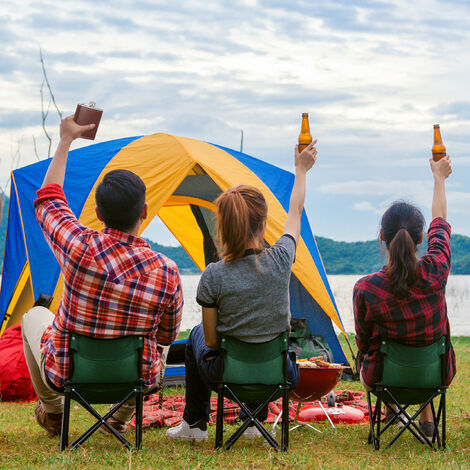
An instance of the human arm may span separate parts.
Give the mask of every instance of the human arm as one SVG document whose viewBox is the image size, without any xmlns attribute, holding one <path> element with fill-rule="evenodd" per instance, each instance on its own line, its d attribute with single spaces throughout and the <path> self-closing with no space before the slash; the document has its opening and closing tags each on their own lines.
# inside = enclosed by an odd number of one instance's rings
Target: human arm
<svg viewBox="0 0 470 470">
<path fill-rule="evenodd" d="M 175 264 L 174 267 L 168 271 L 168 292 L 166 296 L 169 300 L 160 317 L 160 321 L 156 335 L 156 338 L 159 345 L 167 346 L 173 343 L 176 339 L 179 332 L 183 310 L 183 295 L 181 279 L 177 268 Z"/>
<path fill-rule="evenodd" d="M 434 180 L 434 188 L 432 206 L 432 220 L 439 217 L 445 219 L 446 219 L 447 213 L 447 205 L 445 187 L 445 180 L 452 172 L 450 157 L 447 155 L 437 162 L 430 158 L 430 164 Z"/>
<path fill-rule="evenodd" d="M 217 308 L 212 307 L 202 307 L 202 320 L 205 339 L 206 346 L 210 348 L 215 350 L 219 349 L 219 343 L 217 331 L 216 329 L 217 325 L 217 317 L 218 313 Z"/>
<path fill-rule="evenodd" d="M 217 318 L 218 320 L 218 281 L 219 277 L 214 272 L 214 268 L 216 265 L 211 263 L 206 267 L 201 276 L 198 286 L 196 300 L 198 304 L 202 306 L 202 321 L 206 345 L 213 349 L 218 349 Z"/>
<path fill-rule="evenodd" d="M 79 235 L 87 228 L 80 224 L 68 205 L 63 189 L 64 178 L 68 154 L 71 142 L 83 132 L 91 128 L 88 126 L 79 126 L 73 120 L 73 116 L 68 117 L 62 120 L 60 128 L 61 141 L 47 171 L 41 187 L 37 192 L 37 198 L 34 204 L 36 211 L 36 218 L 44 234 L 45 238 L 60 266 L 63 267 L 69 255 L 71 248 Z"/>
<path fill-rule="evenodd" d="M 367 354 L 369 349 L 368 339 L 371 337 L 371 328 L 365 318 L 366 314 L 366 307 L 364 298 L 364 294 L 361 288 L 356 284 L 353 291 L 353 306 L 355 326 L 356 336 L 356 342 L 359 352 L 363 355 Z"/>
<path fill-rule="evenodd" d="M 55 154 L 51 162 L 47 171 L 41 187 L 42 188 L 49 184 L 56 184 L 63 187 L 68 154 L 71 145 L 74 140 L 79 137 L 85 132 L 94 128 L 96 124 L 92 124 L 81 126 L 75 123 L 72 116 L 68 116 L 61 121 L 60 128 L 60 140 Z"/>
<path fill-rule="evenodd" d="M 317 151 L 315 145 L 317 141 L 316 140 L 309 144 L 300 154 L 298 150 L 298 146 L 295 147 L 295 178 L 290 200 L 289 210 L 284 227 L 283 234 L 287 234 L 292 236 L 297 244 L 300 238 L 301 218 L 304 205 L 306 186 L 306 174 L 314 164 L 316 160 Z"/>
</svg>

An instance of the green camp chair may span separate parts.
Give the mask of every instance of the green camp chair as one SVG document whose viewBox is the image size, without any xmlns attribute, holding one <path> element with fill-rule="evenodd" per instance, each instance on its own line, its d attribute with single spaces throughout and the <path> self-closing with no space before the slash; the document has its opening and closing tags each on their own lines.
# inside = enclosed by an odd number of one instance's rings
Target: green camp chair
<svg viewBox="0 0 470 470">
<path fill-rule="evenodd" d="M 136 420 L 135 447 L 140 450 L 142 438 L 142 417 L 144 382 L 142 376 L 142 360 L 143 336 L 127 336 L 115 339 L 97 339 L 72 333 L 69 340 L 70 362 L 69 376 L 66 381 L 64 390 L 65 396 L 60 444 L 60 452 L 68 446 L 70 403 L 71 398 L 78 402 L 92 415 L 97 419 L 96 423 L 70 445 L 75 448 L 87 440 L 102 424 L 122 443 L 128 447 L 133 447 L 128 440 L 106 422 L 126 401 L 134 397 L 136 398 Z M 102 417 L 90 404 L 104 404 L 118 403 Z"/>
<path fill-rule="evenodd" d="M 223 447 L 228 450 L 238 439 L 250 425 L 255 425 L 271 446 L 277 450 L 287 451 L 288 444 L 289 406 L 288 397 L 290 384 L 287 379 L 288 341 L 288 332 L 284 332 L 276 338 L 268 342 L 262 343 L 246 343 L 229 336 L 222 336 L 220 349 L 223 355 L 223 368 L 217 389 L 218 395 L 215 448 Z M 265 405 L 282 396 L 283 400 L 282 405 L 282 428 L 281 447 L 257 418 Z M 223 445 L 223 429 L 224 397 L 234 400 L 244 411 L 248 417 L 232 436 Z M 254 412 L 250 411 L 244 403 L 261 403 Z"/>
<path fill-rule="evenodd" d="M 400 421 L 404 425 L 387 444 L 387 449 L 402 435 L 405 430 L 409 430 L 418 440 L 425 442 L 435 450 L 435 441 L 438 448 L 445 448 L 446 442 L 446 420 L 445 399 L 447 387 L 445 383 L 446 364 L 445 360 L 446 346 L 446 338 L 443 337 L 431 345 L 420 347 L 412 347 L 387 340 L 383 340 L 380 347 L 380 351 L 383 361 L 383 369 L 382 380 L 374 385 L 373 390 L 367 394 L 370 422 L 369 444 L 373 445 L 376 450 L 380 449 L 380 436 L 396 422 Z M 429 403 L 431 406 L 435 430 L 432 440 L 428 439 L 421 431 L 419 427 L 414 421 Z M 393 413 L 392 419 L 381 428 L 381 409 L 382 401 Z M 410 405 L 421 404 L 418 410 L 411 416 L 406 410 Z M 436 416 L 433 399 L 440 395 L 439 409 Z M 374 414 L 372 413 L 371 392 L 377 397 Z M 440 420 L 443 432 L 439 433 L 439 424 Z"/>
</svg>

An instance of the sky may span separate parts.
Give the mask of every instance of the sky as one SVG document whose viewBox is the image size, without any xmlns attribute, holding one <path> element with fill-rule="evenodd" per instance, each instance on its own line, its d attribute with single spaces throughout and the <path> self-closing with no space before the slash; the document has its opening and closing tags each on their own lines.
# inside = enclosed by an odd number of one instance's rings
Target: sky
<svg viewBox="0 0 470 470">
<path fill-rule="evenodd" d="M 72 114 L 78 102 L 95 101 L 104 111 L 96 142 L 122 137 L 165 132 L 239 149 L 241 129 L 244 133 L 244 152 L 293 172 L 293 149 L 298 137 L 302 112 L 309 112 L 311 133 L 318 139 L 318 162 L 307 177 L 306 208 L 314 234 L 340 240 L 369 240 L 377 237 L 381 214 L 391 202 L 400 198 L 419 205 L 429 223 L 431 219 L 432 179 L 428 160 L 431 154 L 433 124 L 438 122 L 454 169 L 447 182 L 448 218 L 455 233 L 470 235 L 470 3 L 466 0 L 403 0 L 383 1 L 359 0 L 272 0 L 192 1 L 101 1 L 75 0 L 71 3 L 48 0 L 0 2 L 0 181 L 7 192 L 10 170 L 35 162 L 34 136 L 39 157 L 47 158 L 47 143 L 41 124 L 41 91 L 42 75 L 39 53 L 41 47 L 48 76 L 57 104 L 65 115 Z M 177 244 L 161 223 L 153 222 L 144 234 L 162 244 Z M 45 125 L 56 146 L 58 139 L 58 116 L 51 106 Z M 80 140 L 73 147 L 89 145 L 89 141 Z M 43 89 L 46 109 L 49 96 Z"/>
</svg>

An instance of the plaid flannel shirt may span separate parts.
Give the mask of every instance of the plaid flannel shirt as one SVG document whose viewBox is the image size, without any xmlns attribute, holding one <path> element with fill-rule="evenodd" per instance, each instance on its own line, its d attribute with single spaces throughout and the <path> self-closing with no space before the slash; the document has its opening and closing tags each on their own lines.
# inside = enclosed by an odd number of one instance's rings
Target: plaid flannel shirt
<svg viewBox="0 0 470 470">
<path fill-rule="evenodd" d="M 45 372 L 54 385 L 62 387 L 67 377 L 69 364 L 68 347 L 68 335 L 72 332 L 98 338 L 114 338 L 129 335 L 141 335 L 145 337 L 142 363 L 145 386 L 149 388 L 156 385 L 160 368 L 160 350 L 156 344 L 169 345 L 176 339 L 181 321 L 183 300 L 180 276 L 176 264 L 162 254 L 153 252 L 144 240 L 114 229 L 106 228 L 97 232 L 80 224 L 68 206 L 62 188 L 57 185 L 48 185 L 37 192 L 36 217 L 47 241 L 61 268 L 64 279 L 64 288 L 53 324 L 42 334 L 41 351 L 45 356 Z"/>
<path fill-rule="evenodd" d="M 443 218 L 436 218 L 431 222 L 428 233 L 428 251 L 418 262 L 418 279 L 410 289 L 408 297 L 397 299 L 392 292 L 390 283 L 384 266 L 379 272 L 371 274 L 359 280 L 354 287 L 353 297 L 356 337 L 363 378 L 367 385 L 371 386 L 381 378 L 381 363 L 379 350 L 382 337 L 411 346 L 423 346 L 431 344 L 444 335 L 448 338 L 447 360 L 448 364 L 447 376 L 449 385 L 455 374 L 455 356 L 450 340 L 450 331 L 445 298 L 445 289 L 451 265 L 450 235 L 451 231 L 450 225 Z"/>
</svg>

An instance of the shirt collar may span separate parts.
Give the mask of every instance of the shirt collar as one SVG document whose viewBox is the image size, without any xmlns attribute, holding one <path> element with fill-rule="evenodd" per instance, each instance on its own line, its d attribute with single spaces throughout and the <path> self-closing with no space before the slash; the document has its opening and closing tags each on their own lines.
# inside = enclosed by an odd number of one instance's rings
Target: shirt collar
<svg viewBox="0 0 470 470">
<path fill-rule="evenodd" d="M 105 234 L 111 237 L 117 241 L 121 243 L 131 245 L 142 246 L 150 248 L 150 245 L 146 241 L 139 237 L 136 237 L 130 234 L 111 228 L 106 227 L 100 231 Z"/>
<path fill-rule="evenodd" d="M 256 249 L 250 248 L 251 249 L 247 249 L 242 256 L 243 257 L 249 256 L 252 255 L 261 253 L 263 250 Z"/>
</svg>

